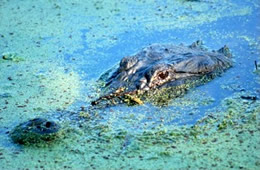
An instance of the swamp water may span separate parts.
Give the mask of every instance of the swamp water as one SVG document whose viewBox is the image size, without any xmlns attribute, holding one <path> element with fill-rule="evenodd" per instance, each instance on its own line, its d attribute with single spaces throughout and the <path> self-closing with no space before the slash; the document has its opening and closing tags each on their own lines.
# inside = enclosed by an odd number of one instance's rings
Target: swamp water
<svg viewBox="0 0 260 170">
<path fill-rule="evenodd" d="M 213 169 L 259 169 L 260 165 L 260 101 L 259 70 L 256 70 L 255 62 L 259 64 L 260 48 L 260 0 L 247 0 L 238 2 L 234 0 L 211 0 L 191 1 L 179 0 L 169 1 L 143 0 L 137 1 L 91 0 L 87 1 L 31 0 L 1 0 L 0 5 L 0 53 L 8 57 L 0 58 L 0 169 L 190 169 L 198 168 Z M 206 84 L 190 90 L 185 96 L 172 100 L 167 107 L 157 107 L 147 103 L 140 106 L 131 106 L 121 105 L 98 110 L 92 114 L 80 111 L 81 106 L 88 106 L 91 101 L 99 95 L 95 83 L 101 74 L 116 64 L 125 56 L 133 54 L 149 44 L 156 43 L 190 44 L 198 39 L 202 40 L 209 49 L 217 49 L 226 44 L 232 50 L 234 66 L 212 81 Z M 60 123 L 65 133 L 63 138 L 45 146 L 25 146 L 14 144 L 8 134 L 17 124 L 36 117 L 43 117 L 50 118 Z"/>
</svg>

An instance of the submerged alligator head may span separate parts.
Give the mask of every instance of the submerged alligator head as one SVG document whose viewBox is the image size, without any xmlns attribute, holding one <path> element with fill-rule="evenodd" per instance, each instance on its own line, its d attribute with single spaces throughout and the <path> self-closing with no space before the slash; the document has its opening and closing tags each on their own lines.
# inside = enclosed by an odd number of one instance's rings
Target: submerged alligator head
<svg viewBox="0 0 260 170">
<path fill-rule="evenodd" d="M 43 144 L 43 143 L 52 141 L 58 138 L 61 134 L 60 125 L 59 125 L 53 121 L 50 121 L 44 118 L 36 118 L 23 123 L 22 123 L 17 126 L 11 131 L 10 136 L 15 143 L 24 144 L 24 145 L 39 144 Z"/>
<path fill-rule="evenodd" d="M 101 80 L 105 82 L 102 96 L 97 100 L 92 102 L 92 105 L 96 105 L 101 101 L 119 98 L 124 99 L 128 98 L 137 103 L 142 104 L 145 95 L 145 99 L 153 98 L 156 93 L 164 91 L 164 93 L 168 95 L 167 99 L 181 95 L 180 91 L 184 91 L 190 87 L 203 83 L 211 79 L 231 66 L 232 63 L 231 58 L 231 54 L 227 46 L 225 46 L 216 51 L 209 51 L 203 47 L 201 41 L 198 41 L 189 46 L 166 44 L 153 44 L 143 49 L 135 55 L 124 57 L 120 62 L 119 67 L 114 70 L 110 70 L 101 76 Z M 161 94 L 156 96 L 162 96 L 162 92 Z"/>
</svg>

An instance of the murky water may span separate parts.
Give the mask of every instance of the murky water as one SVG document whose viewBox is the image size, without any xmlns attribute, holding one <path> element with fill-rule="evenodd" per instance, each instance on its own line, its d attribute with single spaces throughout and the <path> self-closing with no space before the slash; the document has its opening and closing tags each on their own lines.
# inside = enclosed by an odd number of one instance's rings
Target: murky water
<svg viewBox="0 0 260 170">
<path fill-rule="evenodd" d="M 0 169 L 7 169 L 192 169 L 202 168 L 207 169 L 259 169 L 260 165 L 260 142 L 259 123 L 260 103 L 259 72 L 255 67 L 255 60 L 259 63 L 260 47 L 259 43 L 260 39 L 260 0 L 248 0 L 238 2 L 234 0 L 202 0 L 198 2 L 190 2 L 182 0 L 166 1 L 147 0 L 137 1 L 113 1 L 109 0 L 101 1 L 92 0 L 88 1 L 34 1 L 2 0 L 0 4 L 0 53 L 8 53 L 15 58 L 11 60 L 0 59 Z M 171 101 L 168 107 L 157 107 L 149 103 L 139 106 L 132 106 L 120 105 L 96 110 L 94 115 L 79 111 L 81 106 L 88 107 L 90 103 L 99 93 L 95 83 L 101 74 L 115 65 L 124 57 L 135 53 L 143 47 L 153 43 L 159 43 L 190 44 L 198 39 L 203 41 L 206 47 L 210 49 L 218 49 L 226 44 L 232 50 L 234 66 L 219 77 L 208 83 L 192 89 L 186 95 Z M 36 117 L 47 117 L 55 120 L 61 124 L 65 134 L 60 140 L 45 146 L 25 146 L 14 144 L 8 134 L 16 125 Z M 257 100 L 244 99 L 240 96 L 255 96 Z"/>
</svg>

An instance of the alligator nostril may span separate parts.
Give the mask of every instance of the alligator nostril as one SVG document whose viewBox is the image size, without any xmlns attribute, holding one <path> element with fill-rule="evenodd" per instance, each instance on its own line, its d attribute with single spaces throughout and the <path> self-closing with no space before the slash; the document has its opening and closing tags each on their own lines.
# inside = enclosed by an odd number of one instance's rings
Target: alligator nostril
<svg viewBox="0 0 260 170">
<path fill-rule="evenodd" d="M 46 128 L 50 128 L 51 126 L 51 122 L 46 122 L 45 126 Z"/>
</svg>

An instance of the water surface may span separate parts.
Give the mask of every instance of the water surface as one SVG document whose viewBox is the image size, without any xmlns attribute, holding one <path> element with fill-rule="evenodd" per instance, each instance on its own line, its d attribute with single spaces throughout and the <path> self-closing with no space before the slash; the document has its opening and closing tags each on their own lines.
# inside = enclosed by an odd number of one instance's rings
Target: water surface
<svg viewBox="0 0 260 170">
<path fill-rule="evenodd" d="M 220 169 L 259 169 L 260 163 L 259 100 L 245 100 L 240 96 L 255 96 L 260 99 L 259 72 L 255 68 L 254 61 L 259 63 L 260 37 L 260 5 L 259 0 L 247 0 L 243 1 L 227 0 L 202 0 L 198 2 L 192 2 L 181 0 L 167 1 L 146 0 L 134 1 L 93 0 L 87 1 L 60 1 L 2 0 L 0 4 L 0 53 L 7 53 L 12 54 L 16 57 L 15 61 L 0 60 L 0 169 L 143 169 L 187 169 L 191 168 Z M 124 57 L 135 53 L 143 47 L 153 43 L 159 43 L 190 44 L 197 40 L 202 40 L 208 49 L 218 49 L 227 44 L 233 53 L 234 66 L 219 77 L 206 84 L 190 90 L 185 96 L 172 100 L 168 107 L 156 107 L 149 103 L 139 106 L 130 107 L 123 105 L 97 110 L 96 115 L 91 117 L 79 111 L 81 106 L 88 106 L 91 100 L 99 94 L 95 83 L 101 74 L 118 63 Z M 16 125 L 36 117 L 46 117 L 54 119 L 62 125 L 66 132 L 65 137 L 54 143 L 44 147 L 34 146 L 22 146 L 13 143 L 8 134 Z"/>
</svg>

